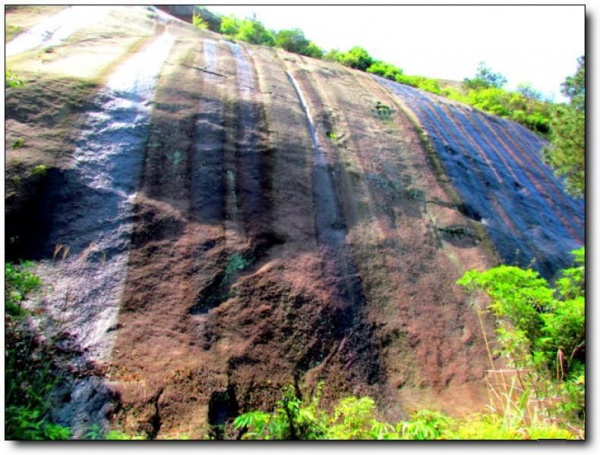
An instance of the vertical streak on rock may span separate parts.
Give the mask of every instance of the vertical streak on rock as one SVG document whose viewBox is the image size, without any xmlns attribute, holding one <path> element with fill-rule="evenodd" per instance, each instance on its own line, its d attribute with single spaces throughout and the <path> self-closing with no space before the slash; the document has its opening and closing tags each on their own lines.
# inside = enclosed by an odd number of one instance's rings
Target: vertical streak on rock
<svg viewBox="0 0 600 455">
<path fill-rule="evenodd" d="M 343 295 L 345 301 L 352 302 L 353 312 L 364 304 L 364 299 L 349 246 L 346 240 L 346 227 L 336 194 L 328 163 L 319 142 L 313 119 L 303 94 L 293 75 L 288 71 L 288 75 L 296 92 L 301 106 L 305 114 L 313 152 L 313 195 L 316 230 L 319 244 L 327 262 L 334 268 L 334 274 L 344 281 Z"/>
<path fill-rule="evenodd" d="M 53 211 L 46 247 L 46 257 L 52 258 L 41 262 L 37 271 L 53 288 L 46 293 L 45 303 L 51 317 L 60 322 L 60 329 L 70 332 L 85 352 L 86 360 L 105 362 L 109 360 L 115 339 L 115 328 L 125 283 L 133 222 L 132 217 L 133 203 L 139 182 L 149 128 L 150 106 L 155 90 L 160 69 L 174 41 L 171 35 L 164 33 L 132 57 L 112 75 L 97 101 L 97 108 L 88 114 L 84 131 L 76 147 L 73 164 L 68 168 L 51 176 L 51 191 L 47 196 L 46 202 Z M 84 378 L 73 386 L 72 400 L 89 395 L 84 391 L 90 387 L 90 378 Z M 77 416 L 72 416 L 74 434 L 79 435 L 84 429 Z M 78 402 L 67 405 L 80 409 Z"/>
</svg>

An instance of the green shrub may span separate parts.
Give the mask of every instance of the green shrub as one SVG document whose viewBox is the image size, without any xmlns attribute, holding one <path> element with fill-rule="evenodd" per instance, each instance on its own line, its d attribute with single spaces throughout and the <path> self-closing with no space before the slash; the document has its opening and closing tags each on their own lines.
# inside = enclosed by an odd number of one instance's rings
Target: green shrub
<svg viewBox="0 0 600 455">
<path fill-rule="evenodd" d="M 6 306 L 5 339 L 6 344 L 5 353 L 5 438 L 11 440 L 56 440 L 69 439 L 70 432 L 69 428 L 54 424 L 49 418 L 49 396 L 60 380 L 59 376 L 55 371 L 51 354 L 42 347 L 38 347 L 34 341 L 35 337 L 27 327 L 27 322 L 23 320 L 29 313 L 20 306 L 27 294 L 39 288 L 42 281 L 30 271 L 32 263 L 24 262 L 18 265 L 5 263 L 5 300 Z"/>
<path fill-rule="evenodd" d="M 391 80 L 395 81 L 397 77 L 401 76 L 403 73 L 402 69 L 398 68 L 393 65 L 380 61 L 375 61 L 368 69 L 367 67 L 367 72 L 378 75 Z"/>
<path fill-rule="evenodd" d="M 202 30 L 206 29 L 210 26 L 209 25 L 206 20 L 205 21 L 203 17 L 196 13 L 193 13 L 192 18 L 192 25 L 197 28 Z"/>
<path fill-rule="evenodd" d="M 5 86 L 8 88 L 17 88 L 22 87 L 26 84 L 24 82 L 17 74 L 10 70 L 6 70 L 5 75 Z"/>
<path fill-rule="evenodd" d="M 487 309 L 496 318 L 496 331 L 500 354 L 506 359 L 511 368 L 527 371 L 526 379 L 537 399 L 545 400 L 552 404 L 544 405 L 545 418 L 559 418 L 581 427 L 581 421 L 585 416 L 585 402 L 584 397 L 585 375 L 584 359 L 581 353 L 585 347 L 585 269 L 584 264 L 585 248 L 574 251 L 576 266 L 563 271 L 553 288 L 537 272 L 509 266 L 499 266 L 484 272 L 467 271 L 457 283 L 472 291 L 483 291 L 492 299 Z"/>
<path fill-rule="evenodd" d="M 356 69 L 363 71 L 366 71 L 374 62 L 373 58 L 369 55 L 367 51 L 361 47 L 355 46 L 345 53 L 341 53 L 338 57 L 338 61 L 344 65 Z"/>
<path fill-rule="evenodd" d="M 32 169 L 31 174 L 35 176 L 45 176 L 47 173 L 47 166 L 41 164 L 36 166 Z"/>
<path fill-rule="evenodd" d="M 13 149 L 22 148 L 25 144 L 25 139 L 21 137 L 19 138 L 18 138 L 13 142 L 12 147 Z"/>
</svg>

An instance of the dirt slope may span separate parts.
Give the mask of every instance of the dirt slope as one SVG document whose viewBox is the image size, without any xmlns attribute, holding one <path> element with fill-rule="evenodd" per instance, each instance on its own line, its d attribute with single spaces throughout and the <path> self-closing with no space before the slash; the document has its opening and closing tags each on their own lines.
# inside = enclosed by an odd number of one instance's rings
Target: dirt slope
<svg viewBox="0 0 600 455">
<path fill-rule="evenodd" d="M 512 263 L 514 246 L 548 264 L 557 256 L 542 256 L 582 242 L 583 207 L 568 199 L 539 160 L 532 161 L 543 142 L 512 124 L 483 116 L 349 69 L 273 49 L 230 42 L 145 7 L 116 7 L 95 24 L 60 41 L 49 53 L 42 46 L 8 58 L 7 65 L 27 80 L 24 88 L 7 90 L 6 180 L 7 256 L 39 259 L 38 271 L 48 284 L 43 295 L 29 303 L 42 309 L 38 322 L 54 333 L 67 333 L 75 348 L 71 366 L 78 374 L 56 416 L 81 434 L 92 421 L 158 437 L 203 436 L 211 425 L 226 423 L 238 413 L 257 408 L 269 410 L 280 396 L 280 386 L 293 383 L 308 395 L 320 380 L 326 381 L 325 404 L 347 394 L 375 396 L 382 415 L 396 420 L 415 408 L 429 407 L 457 414 L 479 410 L 486 402 L 483 376 L 488 367 L 480 327 L 472 307 L 455 283 L 466 269 L 491 267 L 499 258 Z M 505 184 L 507 177 L 493 181 L 461 177 L 451 165 L 451 150 L 488 147 L 493 135 L 495 159 L 484 156 L 473 169 L 478 174 L 508 175 L 526 190 Z M 525 232 L 522 223 L 508 219 L 530 206 L 534 211 L 544 204 L 560 226 L 538 224 Z M 34 24 L 40 8 L 11 9 L 6 22 Z M 453 123 L 444 123 L 429 112 L 453 108 Z M 85 407 L 91 395 L 114 406 Z M 485 122 L 487 137 L 478 137 L 474 122 Z M 76 64 L 81 59 L 97 62 L 92 67 Z M 12 147 L 18 137 L 26 137 L 24 146 Z M 431 142 L 424 141 L 419 128 L 426 130 Z"/>
</svg>

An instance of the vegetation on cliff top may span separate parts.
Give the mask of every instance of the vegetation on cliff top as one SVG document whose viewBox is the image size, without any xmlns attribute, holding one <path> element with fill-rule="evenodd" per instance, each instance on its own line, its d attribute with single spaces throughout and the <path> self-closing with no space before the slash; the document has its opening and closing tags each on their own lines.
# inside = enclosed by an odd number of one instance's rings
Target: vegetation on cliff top
<svg viewBox="0 0 600 455">
<path fill-rule="evenodd" d="M 391 64 L 374 58 L 363 48 L 356 46 L 345 52 L 335 49 L 326 52 L 316 44 L 308 39 L 300 29 L 282 30 L 269 30 L 255 17 L 241 19 L 234 16 L 219 16 L 199 6 L 194 18 L 197 26 L 221 33 L 232 39 L 244 41 L 254 44 L 278 47 L 297 54 L 339 63 L 348 67 L 378 75 L 387 79 L 452 99 L 472 106 L 476 108 L 517 122 L 552 142 L 545 152 L 546 161 L 555 168 L 557 174 L 564 177 L 569 191 L 576 196 L 583 196 L 585 189 L 585 59 L 581 56 L 576 75 L 567 77 L 561 92 L 571 100 L 570 104 L 556 104 L 547 99 L 539 92 L 527 85 L 521 85 L 514 91 L 505 90 L 507 78 L 481 62 L 473 78 L 464 78 L 461 89 L 441 86 L 437 80 L 417 75 L 405 75 L 403 70 Z"/>
</svg>

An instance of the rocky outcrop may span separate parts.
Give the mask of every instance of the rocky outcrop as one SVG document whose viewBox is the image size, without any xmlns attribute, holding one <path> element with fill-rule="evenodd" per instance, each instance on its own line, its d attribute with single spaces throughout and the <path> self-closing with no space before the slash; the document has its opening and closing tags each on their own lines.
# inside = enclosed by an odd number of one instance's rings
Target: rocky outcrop
<svg viewBox="0 0 600 455">
<path fill-rule="evenodd" d="M 455 282 L 467 269 L 491 267 L 499 261 L 524 264 L 533 259 L 542 272 L 551 275 L 565 251 L 583 242 L 583 203 L 570 199 L 538 157 L 544 142 L 519 126 L 347 68 L 273 49 L 231 42 L 143 7 L 119 7 L 86 36 L 97 46 L 82 49 L 68 39 L 57 47 L 45 68 L 77 78 L 83 69 L 67 64 L 72 55 L 93 55 L 114 41 L 101 28 L 128 18 L 122 40 L 137 36 L 135 47 L 116 46 L 96 80 L 97 86 L 70 129 L 48 132 L 53 141 L 65 145 L 62 156 L 44 154 L 41 141 L 7 153 L 7 171 L 17 174 L 15 160 L 30 153 L 49 167 L 43 194 L 32 206 L 48 222 L 31 225 L 28 238 L 42 239 L 38 248 L 18 250 L 39 259 L 38 272 L 50 283 L 43 298 L 29 303 L 40 308 L 40 319 L 59 321 L 83 348 L 81 355 L 105 372 L 101 384 L 118 403 L 114 424 L 158 438 L 184 434 L 195 437 L 247 410 L 272 408 L 285 384 L 296 384 L 305 395 L 325 380 L 325 404 L 348 394 L 375 396 L 381 413 L 397 419 L 416 407 L 433 407 L 456 413 L 477 411 L 486 401 L 484 382 L 487 356 L 476 314 Z M 44 113 L 20 111 L 11 97 L 26 97 L 26 90 L 7 93 L 9 136 L 43 127 Z M 7 61 L 19 74 L 33 78 L 29 70 L 40 63 L 29 53 Z M 71 418 L 81 419 L 82 407 L 73 401 L 63 408 L 78 410 Z M 6 223 L 18 223 L 20 211 L 14 210 Z M 6 19 L 18 21 L 18 8 Z M 22 188 L 14 179 L 11 194 Z M 49 106 L 44 115 L 58 116 Z"/>
</svg>

